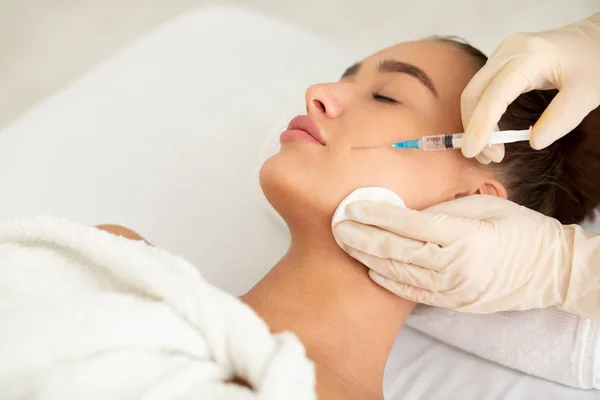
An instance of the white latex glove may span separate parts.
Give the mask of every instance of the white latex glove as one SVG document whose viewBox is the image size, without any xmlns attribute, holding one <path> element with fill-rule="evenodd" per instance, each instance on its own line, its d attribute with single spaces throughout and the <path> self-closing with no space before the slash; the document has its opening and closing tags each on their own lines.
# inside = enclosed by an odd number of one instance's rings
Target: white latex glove
<svg viewBox="0 0 600 400">
<path fill-rule="evenodd" d="M 573 130 L 589 112 L 600 106 L 600 12 L 584 20 L 558 29 L 535 33 L 516 33 L 508 36 L 492 54 L 486 64 L 473 78 L 464 90 L 461 100 L 462 119 L 465 130 L 461 153 L 466 157 L 476 157 L 481 163 L 500 162 L 504 153 L 503 146 L 495 146 L 495 152 L 488 148 L 481 152 L 508 105 L 522 93 L 536 89 L 556 89 L 560 91 L 534 126 L 530 142 L 533 149 L 542 149 Z"/>
<path fill-rule="evenodd" d="M 510 310 L 522 310 L 555 306 L 570 313 L 600 319 L 600 236 L 589 235 L 576 225 L 563 226 L 556 220 L 506 200 L 494 196 L 476 195 L 437 205 L 420 212 L 392 205 L 369 202 L 354 202 L 347 206 L 346 213 L 350 220 L 336 224 L 333 234 L 350 255 L 370 268 L 369 274 L 376 283 L 402 297 L 419 303 L 476 313 L 487 313 Z"/>
</svg>

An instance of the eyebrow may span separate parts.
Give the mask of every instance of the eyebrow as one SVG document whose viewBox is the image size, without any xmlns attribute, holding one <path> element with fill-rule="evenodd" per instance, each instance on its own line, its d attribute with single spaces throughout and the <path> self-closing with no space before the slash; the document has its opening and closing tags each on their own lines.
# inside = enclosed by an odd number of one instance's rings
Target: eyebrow
<svg viewBox="0 0 600 400">
<path fill-rule="evenodd" d="M 435 97 L 438 97 L 438 92 L 430 77 L 421 69 L 411 64 L 391 59 L 387 59 L 380 62 L 378 70 L 382 72 L 404 73 L 417 79 L 432 92 Z M 356 63 L 347 69 L 342 76 L 342 78 L 347 78 L 356 75 L 361 67 L 363 63 Z"/>
</svg>

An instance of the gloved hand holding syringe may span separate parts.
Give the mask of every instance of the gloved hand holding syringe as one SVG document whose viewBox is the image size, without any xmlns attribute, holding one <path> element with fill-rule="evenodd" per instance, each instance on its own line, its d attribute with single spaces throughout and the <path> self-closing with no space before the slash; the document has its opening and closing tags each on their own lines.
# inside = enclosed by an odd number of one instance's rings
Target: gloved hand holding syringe
<svg viewBox="0 0 600 400">
<path fill-rule="evenodd" d="M 401 141 L 388 145 L 364 146 L 354 147 L 351 149 L 363 149 L 386 148 L 390 147 L 400 149 L 421 149 L 426 151 L 441 150 L 460 149 L 462 146 L 463 133 L 455 133 L 453 134 L 445 134 L 425 136 L 419 139 Z M 511 143 L 521 141 L 526 141 L 530 140 L 531 134 L 531 128 L 524 130 L 510 130 L 493 132 L 488 143 L 489 145 Z"/>
</svg>

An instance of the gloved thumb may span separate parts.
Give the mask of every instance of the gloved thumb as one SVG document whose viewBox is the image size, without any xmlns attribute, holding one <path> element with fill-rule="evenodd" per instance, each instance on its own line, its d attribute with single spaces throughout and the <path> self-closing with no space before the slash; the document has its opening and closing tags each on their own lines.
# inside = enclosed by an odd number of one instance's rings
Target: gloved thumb
<svg viewBox="0 0 600 400">
<path fill-rule="evenodd" d="M 533 127 L 530 142 L 532 148 L 539 150 L 546 147 L 575 129 L 589 113 L 600 105 L 600 97 L 594 90 L 589 90 L 582 85 L 565 88 L 559 91 Z"/>
</svg>

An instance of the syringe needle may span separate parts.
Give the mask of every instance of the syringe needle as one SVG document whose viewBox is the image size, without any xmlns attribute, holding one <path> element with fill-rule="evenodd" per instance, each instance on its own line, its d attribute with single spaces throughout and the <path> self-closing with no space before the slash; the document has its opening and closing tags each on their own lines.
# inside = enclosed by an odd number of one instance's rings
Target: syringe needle
<svg viewBox="0 0 600 400">
<path fill-rule="evenodd" d="M 392 147 L 394 146 L 386 145 L 382 145 L 380 146 L 363 146 L 353 147 L 350 149 L 370 149 L 381 148 Z"/>
</svg>

